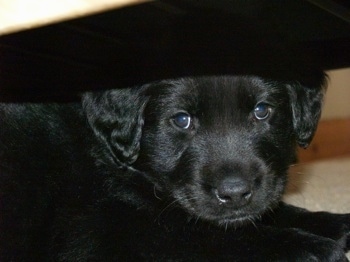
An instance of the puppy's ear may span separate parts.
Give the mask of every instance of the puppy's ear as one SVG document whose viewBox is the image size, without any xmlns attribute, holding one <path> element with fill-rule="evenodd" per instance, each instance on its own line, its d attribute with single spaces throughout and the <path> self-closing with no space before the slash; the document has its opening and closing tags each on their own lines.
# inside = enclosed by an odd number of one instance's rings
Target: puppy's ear
<svg viewBox="0 0 350 262">
<path fill-rule="evenodd" d="M 132 164 L 137 159 L 139 151 L 143 122 L 143 111 L 147 102 L 147 98 L 142 93 L 141 88 L 130 88 L 128 89 L 119 89 L 96 93 L 86 93 L 83 97 L 83 105 L 88 121 L 96 136 L 103 145 L 102 149 L 104 156 L 108 158 L 119 165 L 124 166 Z"/>
<path fill-rule="evenodd" d="M 305 85 L 298 82 L 287 85 L 290 96 L 291 107 L 293 114 L 293 121 L 294 131 L 296 135 L 297 142 L 300 147 L 307 148 L 311 141 L 315 133 L 321 114 L 322 107 L 324 95 L 326 88 L 326 76 L 322 72 L 322 75 L 316 83 Z"/>
</svg>

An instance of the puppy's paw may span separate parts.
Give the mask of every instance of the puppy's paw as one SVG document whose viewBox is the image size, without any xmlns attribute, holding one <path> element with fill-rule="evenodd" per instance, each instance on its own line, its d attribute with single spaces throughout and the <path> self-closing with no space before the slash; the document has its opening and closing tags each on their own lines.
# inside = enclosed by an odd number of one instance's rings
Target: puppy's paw
<svg viewBox="0 0 350 262">
<path fill-rule="evenodd" d="M 310 234 L 301 231 L 296 229 L 298 237 L 294 239 L 291 243 L 289 252 L 294 255 L 291 256 L 291 261 L 308 261 L 331 262 L 344 262 L 348 261 L 345 254 L 343 247 L 341 246 L 335 241 L 331 239 Z"/>
<path fill-rule="evenodd" d="M 273 217 L 273 221 L 268 222 L 276 226 L 284 228 L 297 228 L 309 233 L 331 239 L 337 242 L 337 244 L 341 247 L 346 251 L 350 250 L 350 214 L 337 214 L 326 212 L 311 212 L 301 208 L 295 207 L 290 205 L 286 205 L 282 203 L 281 205 Z"/>
<path fill-rule="evenodd" d="M 343 231 L 344 233 L 343 237 L 341 238 L 339 242 L 341 242 L 340 244 L 343 246 L 345 251 L 349 251 L 350 249 L 350 214 L 346 214 L 340 219 L 343 221 L 341 221 L 344 225 Z"/>
<path fill-rule="evenodd" d="M 348 260 L 342 247 L 340 246 L 335 242 L 331 240 L 327 241 L 323 239 L 323 240 L 316 241 L 311 244 L 306 248 L 305 253 L 299 258 L 302 258 L 295 261 L 309 261 L 340 262 L 344 262 L 348 261 Z"/>
<path fill-rule="evenodd" d="M 325 212 L 316 213 L 317 217 L 316 216 L 317 221 L 324 221 L 323 225 L 314 222 L 315 230 L 316 228 L 316 233 L 320 232 L 320 235 L 330 238 L 334 240 L 346 251 L 350 250 L 350 214 L 334 214 Z"/>
</svg>

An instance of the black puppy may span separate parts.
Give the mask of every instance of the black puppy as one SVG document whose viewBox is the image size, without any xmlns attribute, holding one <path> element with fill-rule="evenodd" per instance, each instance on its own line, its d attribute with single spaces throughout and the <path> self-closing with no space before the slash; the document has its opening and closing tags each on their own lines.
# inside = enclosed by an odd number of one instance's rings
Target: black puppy
<svg viewBox="0 0 350 262">
<path fill-rule="evenodd" d="M 235 76 L 182 79 L 170 81 L 162 81 L 139 87 L 83 94 L 82 104 L 45 104 L 2 104 L 0 109 L 0 237 L 1 261 L 239 261 L 347 261 L 344 252 L 349 248 L 350 216 L 325 213 L 314 213 L 279 202 L 286 184 L 288 167 L 295 162 L 295 149 L 297 144 L 305 148 L 312 139 L 320 114 L 323 95 L 322 81 L 313 86 L 277 81 L 268 81 L 254 76 Z"/>
</svg>

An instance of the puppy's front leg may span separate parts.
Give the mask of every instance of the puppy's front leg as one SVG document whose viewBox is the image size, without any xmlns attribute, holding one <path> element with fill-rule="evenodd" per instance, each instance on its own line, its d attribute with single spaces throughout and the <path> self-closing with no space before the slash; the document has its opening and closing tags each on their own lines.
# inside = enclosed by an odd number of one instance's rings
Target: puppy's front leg
<svg viewBox="0 0 350 262">
<path fill-rule="evenodd" d="M 345 250 L 350 250 L 350 214 L 335 214 L 327 212 L 310 212 L 305 209 L 282 203 L 275 209 L 273 213 L 266 215 L 264 221 L 265 223 L 279 227 L 290 228 L 297 228 L 310 233 L 332 239 L 338 242 L 339 245 Z"/>
<path fill-rule="evenodd" d="M 341 262 L 348 261 L 341 247 L 331 239 L 308 233 L 300 229 L 290 228 L 279 228 L 272 226 L 264 226 L 259 223 L 247 225 L 241 228 L 230 227 L 226 229 L 201 221 L 184 221 L 176 214 L 163 220 L 155 221 L 153 216 L 147 212 L 139 211 L 135 212 L 132 208 L 120 207 L 118 213 L 123 213 L 122 217 L 115 217 L 116 209 L 99 210 L 91 216 L 75 221 L 78 223 L 68 230 L 68 241 L 57 257 L 62 261 L 76 261 L 87 258 L 92 261 L 234 261 L 238 262 L 259 261 L 283 261 L 287 262 L 302 261 Z"/>
<path fill-rule="evenodd" d="M 312 234 L 296 228 L 278 228 L 270 226 L 259 226 L 254 234 L 254 230 L 248 232 L 246 229 L 244 236 L 240 239 L 235 244 L 237 254 L 244 254 L 233 261 L 237 261 L 297 261 L 308 261 L 331 262 L 343 262 L 348 261 L 343 250 L 334 240 L 320 236 Z"/>
</svg>

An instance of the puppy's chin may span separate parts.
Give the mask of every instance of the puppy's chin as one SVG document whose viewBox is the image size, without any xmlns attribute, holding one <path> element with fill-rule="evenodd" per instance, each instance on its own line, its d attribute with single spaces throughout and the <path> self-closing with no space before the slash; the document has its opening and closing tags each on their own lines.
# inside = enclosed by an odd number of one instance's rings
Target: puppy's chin
<svg viewBox="0 0 350 262">
<path fill-rule="evenodd" d="M 262 209 L 260 210 L 256 210 L 253 212 L 245 211 L 241 210 L 237 210 L 229 212 L 225 212 L 228 214 L 222 215 L 218 214 L 202 213 L 199 215 L 202 219 L 224 227 L 231 226 L 237 227 L 244 226 L 247 224 L 253 223 L 254 225 L 254 221 L 258 220 L 260 219 L 262 214 L 266 211 L 266 209 Z"/>
<path fill-rule="evenodd" d="M 260 219 L 260 214 L 256 214 L 258 215 L 250 215 L 232 218 L 224 218 L 219 220 L 215 220 L 216 223 L 220 226 L 222 226 L 226 228 L 229 226 L 239 227 L 244 226 L 248 224 L 254 224 L 256 220 Z"/>
<path fill-rule="evenodd" d="M 202 213 L 199 215 L 201 219 L 217 225 L 220 227 L 224 227 L 226 230 L 228 227 L 232 227 L 236 228 L 243 227 L 247 225 L 255 225 L 256 222 L 260 220 L 263 214 L 267 212 L 271 208 L 267 207 L 259 210 L 255 210 L 254 212 L 244 211 L 236 210 L 238 211 L 231 211 L 231 215 L 223 215 L 206 214 Z"/>
<path fill-rule="evenodd" d="M 244 226 L 248 224 L 254 223 L 254 221 L 259 220 L 263 212 L 259 213 L 250 213 L 238 212 L 234 212 L 229 216 L 221 216 L 215 215 L 217 216 L 206 214 L 208 215 L 202 215 L 202 219 L 216 224 L 220 226 L 224 226 L 226 228 L 229 226 L 239 227 Z"/>
</svg>

